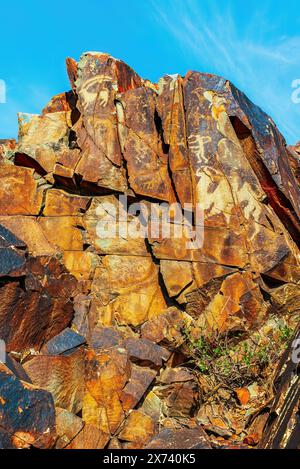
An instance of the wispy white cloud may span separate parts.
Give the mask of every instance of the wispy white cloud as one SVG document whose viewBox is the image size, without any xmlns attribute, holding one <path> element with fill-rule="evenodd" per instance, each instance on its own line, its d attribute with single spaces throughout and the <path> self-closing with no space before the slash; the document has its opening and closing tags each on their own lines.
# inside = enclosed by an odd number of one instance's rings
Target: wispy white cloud
<svg viewBox="0 0 300 469">
<path fill-rule="evenodd" d="M 203 1 L 189 0 L 184 1 L 178 0 L 152 0 L 152 6 L 155 17 L 176 41 L 184 57 L 190 57 L 191 62 L 197 66 L 199 70 L 216 73 L 231 80 L 255 102 L 271 115 L 289 142 L 300 140 L 300 105 L 295 105 L 291 99 L 292 90 L 291 85 L 293 80 L 300 77 L 300 35 L 291 37 L 277 36 L 274 32 L 274 18 L 269 22 L 271 12 L 266 6 L 253 12 L 249 9 L 247 20 L 243 25 L 240 14 L 228 6 L 223 6 L 214 0 Z"/>
</svg>

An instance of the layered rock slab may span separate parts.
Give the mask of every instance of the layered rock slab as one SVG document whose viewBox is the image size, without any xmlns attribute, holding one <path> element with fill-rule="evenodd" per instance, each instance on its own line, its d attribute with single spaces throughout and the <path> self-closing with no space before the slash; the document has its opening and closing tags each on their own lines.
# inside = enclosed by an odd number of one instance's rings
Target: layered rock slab
<svg viewBox="0 0 300 469">
<path fill-rule="evenodd" d="M 32 385 L 18 379 L 4 364 L 0 364 L 0 413 L 1 421 L 0 444 L 0 448 L 28 448 L 31 446 L 41 449 L 51 448 L 55 442 L 56 438 L 55 419 L 55 411 L 52 394 L 36 388 Z"/>
</svg>

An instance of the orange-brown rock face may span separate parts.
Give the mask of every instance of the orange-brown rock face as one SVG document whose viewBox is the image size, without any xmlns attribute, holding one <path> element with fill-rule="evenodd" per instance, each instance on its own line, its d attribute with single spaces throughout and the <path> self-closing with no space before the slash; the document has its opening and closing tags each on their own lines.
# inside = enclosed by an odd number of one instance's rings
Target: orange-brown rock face
<svg viewBox="0 0 300 469">
<path fill-rule="evenodd" d="M 0 408 L 1 429 L 0 430 L 0 448 L 16 448 L 20 449 L 33 447 L 43 449 L 51 448 L 55 442 L 56 438 L 55 421 L 55 411 L 52 397 L 50 393 L 39 389 L 28 383 L 21 380 L 7 367 L 0 362 L 0 387 L 1 391 Z"/>
<path fill-rule="evenodd" d="M 29 257 L 25 249 L 26 245 L 3 226 L 0 226 L 0 249 L 1 269 L 0 280 L 1 284 L 0 293 L 1 302 L 0 311 L 0 336 L 5 342 L 7 351 L 12 351 L 26 354 L 32 348 L 39 350 L 44 343 L 62 331 L 72 320 L 73 314 L 72 296 L 76 294 L 77 287 L 75 278 L 69 274 L 61 263 L 53 257 L 43 256 Z"/>
<path fill-rule="evenodd" d="M 272 120 L 224 78 L 191 71 L 184 76 L 166 75 L 156 85 L 142 79 L 127 65 L 105 53 L 84 53 L 78 63 L 67 58 L 67 68 L 72 90 L 55 96 L 38 115 L 19 115 L 19 141 L 0 140 L 0 339 L 5 341 L 9 361 L 0 373 L 0 410 L 2 417 L 0 447 L 113 448 L 157 448 L 229 447 L 261 444 L 273 394 L 272 369 L 279 360 L 299 323 L 300 299 L 300 226 L 299 145 L 289 149 Z M 11 417 L 26 393 L 35 401 L 26 424 Z M 3 392 L 18 393 L 18 399 L 8 404 L 2 401 Z M 40 396 L 46 396 L 47 412 L 39 415 Z M 236 399 L 241 389 L 248 401 Z M 53 430 L 55 412 L 57 433 Z"/>
<path fill-rule="evenodd" d="M 299 187 L 300 185 L 300 144 L 299 142 L 296 146 L 292 147 L 288 147 L 289 151 L 289 159 L 290 165 L 295 177 L 298 182 Z"/>
</svg>

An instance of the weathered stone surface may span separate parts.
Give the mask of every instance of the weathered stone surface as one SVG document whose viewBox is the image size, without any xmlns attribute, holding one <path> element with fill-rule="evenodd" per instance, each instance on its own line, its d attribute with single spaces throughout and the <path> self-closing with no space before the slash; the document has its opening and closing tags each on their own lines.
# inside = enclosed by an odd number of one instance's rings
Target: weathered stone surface
<svg viewBox="0 0 300 469">
<path fill-rule="evenodd" d="M 53 400 L 51 394 L 45 391 L 38 389 L 31 385 L 20 380 L 4 365 L 0 363 L 0 418 L 1 422 L 0 447 L 25 448 L 32 446 L 43 449 L 50 448 L 54 445 L 56 436 L 55 425 L 55 410 Z"/>
<path fill-rule="evenodd" d="M 158 425 L 162 422 L 162 418 L 164 417 L 163 410 L 164 412 L 165 408 L 163 401 L 151 390 L 148 390 L 147 394 L 146 394 L 140 407 L 141 412 L 142 410 L 145 414 L 150 416 L 154 422 Z"/>
<path fill-rule="evenodd" d="M 55 189 L 51 189 L 46 192 L 45 205 L 43 212 L 44 217 L 70 216 L 74 216 L 82 214 L 86 211 L 92 199 L 89 197 L 84 197 L 76 195 L 70 194 L 64 191 Z"/>
<path fill-rule="evenodd" d="M 100 264 L 100 260 L 98 256 L 92 252 L 84 251 L 71 251 L 67 250 L 63 252 L 63 262 L 66 267 L 69 271 L 77 280 L 90 285 L 93 278 L 96 267 Z"/>
<path fill-rule="evenodd" d="M 95 310 L 95 314 L 99 323 L 106 326 L 110 326 L 116 322 L 123 324 L 131 324 L 134 326 L 138 326 L 147 320 L 160 314 L 166 306 L 165 300 L 161 291 L 158 279 L 158 270 L 150 258 L 146 257 L 124 256 L 106 256 L 101 259 L 101 264 L 96 269 L 91 291 L 93 295 L 91 311 Z"/>
<path fill-rule="evenodd" d="M 163 278 L 170 297 L 176 297 L 178 304 L 189 303 L 189 298 L 188 294 L 200 288 L 205 289 L 206 285 L 212 280 L 224 277 L 234 272 L 232 268 L 214 264 L 207 263 L 166 260 L 161 260 L 160 267 Z"/>
<path fill-rule="evenodd" d="M 0 225 L 0 269 L 1 269 L 0 273 L 1 277 L 5 276 L 14 272 L 17 274 L 24 266 L 25 262 L 24 253 L 20 250 L 26 248 L 26 246 L 21 240 L 17 238 L 8 230 L 4 226 Z"/>
<path fill-rule="evenodd" d="M 6 353 L 5 358 L 5 364 L 6 366 L 19 380 L 27 382 L 32 384 L 32 382 L 21 364 L 10 354 Z"/>
<path fill-rule="evenodd" d="M 129 357 L 131 361 L 140 365 L 144 365 L 157 368 L 161 368 L 163 362 L 167 360 L 170 355 L 169 351 L 157 345 L 146 339 L 139 339 L 129 338 L 124 341 L 124 346 L 128 353 Z"/>
<path fill-rule="evenodd" d="M 124 149 L 124 157 L 127 163 L 130 186 L 136 194 L 169 201 L 175 201 L 175 197 L 168 172 L 168 157 L 164 149 L 160 136 L 155 119 L 156 111 L 156 92 L 152 89 L 145 87 L 139 87 L 139 88 L 131 90 L 121 96 L 119 106 L 117 107 L 118 123 L 122 137 L 121 144 Z"/>
<path fill-rule="evenodd" d="M 71 125 L 71 112 L 52 112 L 48 114 L 44 113 L 42 116 L 25 114 L 19 114 L 19 140 L 16 157 L 17 161 L 29 166 L 35 167 L 39 173 L 43 175 L 53 172 L 58 153 L 64 148 L 68 148 L 68 135 Z"/>
<path fill-rule="evenodd" d="M 126 422 L 124 426 L 118 435 L 119 440 L 127 442 L 122 447 L 129 449 L 139 449 L 146 445 L 151 439 L 155 433 L 155 426 L 153 420 L 148 416 L 144 414 L 140 411 L 132 411 L 129 415 Z"/>
<path fill-rule="evenodd" d="M 236 327 L 240 327 L 241 330 L 246 329 L 263 320 L 266 315 L 269 306 L 265 302 L 259 286 L 253 280 L 251 275 L 247 273 L 236 273 L 229 276 L 221 283 L 219 291 L 213 298 L 209 298 L 208 304 L 204 303 L 205 313 L 205 319 L 201 325 L 210 329 L 222 332 L 226 330 L 232 330 Z"/>
<path fill-rule="evenodd" d="M 164 139 L 165 144 L 169 145 L 169 163 L 173 181 L 179 201 L 183 205 L 188 203 L 193 204 L 195 200 L 194 195 L 194 190 L 192 182 L 192 176 L 189 159 L 184 104 L 184 99 L 182 85 L 182 78 L 178 75 L 174 76 L 166 76 L 159 81 L 159 94 L 157 102 L 159 114 L 162 122 Z"/>
<path fill-rule="evenodd" d="M 199 387 L 195 375 L 186 369 L 174 368 L 168 368 L 161 373 L 157 380 L 158 386 L 153 387 L 153 391 L 164 404 L 164 413 L 166 417 L 178 417 L 176 418 L 192 417 L 195 413 L 200 402 Z"/>
<path fill-rule="evenodd" d="M 4 226 L 0 225 L 0 248 L 13 248 L 22 249 L 26 248 L 26 244 L 7 229 Z"/>
<path fill-rule="evenodd" d="M 0 212 L 1 216 L 6 215 L 38 215 L 41 209 L 43 193 L 43 186 L 39 186 L 39 181 L 34 177 L 35 175 L 34 170 L 29 168 L 21 168 L 13 165 L 0 162 L 0 176 L 1 180 L 0 189 Z"/>
<path fill-rule="evenodd" d="M 279 448 L 282 449 L 300 449 L 299 418 L 300 388 L 299 367 L 299 363 L 296 363 L 295 354 L 299 357 L 299 352 L 295 352 L 295 344 L 299 344 L 300 334 L 299 326 L 298 331 L 292 339 L 287 350 L 279 363 L 273 378 L 274 396 L 271 409 L 265 409 L 269 417 L 265 420 L 264 433 L 261 432 L 259 444 L 260 448 L 273 449 Z"/>
<path fill-rule="evenodd" d="M 102 350 L 107 350 L 113 348 L 117 346 L 121 346 L 123 342 L 123 337 L 121 333 L 117 330 L 113 328 L 97 326 L 93 330 L 90 337 L 89 344 L 91 345 L 92 349 L 98 352 Z"/>
<path fill-rule="evenodd" d="M 92 330 L 95 325 L 95 321 L 92 319 L 90 319 L 89 311 L 91 300 L 88 295 L 84 292 L 80 292 L 75 296 L 74 301 L 74 316 L 72 322 L 72 328 L 78 333 L 84 336 L 86 336 L 88 341 Z"/>
<path fill-rule="evenodd" d="M 115 348 L 115 349 L 104 351 L 96 355 L 92 350 L 88 352 L 86 360 L 86 389 L 83 402 L 83 420 L 87 423 L 95 426 L 105 433 L 110 434 L 114 434 L 125 418 L 124 410 L 121 401 L 121 394 L 124 387 L 130 378 L 131 370 L 129 359 L 125 349 Z"/>
<path fill-rule="evenodd" d="M 16 146 L 16 141 L 13 139 L 0 139 L 0 161 L 3 160 L 5 161 L 10 159 L 14 153 Z"/>
<path fill-rule="evenodd" d="M 182 383 L 195 380 L 195 374 L 191 371 L 186 368 L 182 367 L 177 367 L 179 368 L 167 368 L 163 370 L 159 377 L 158 382 L 167 385 L 174 383 Z"/>
<path fill-rule="evenodd" d="M 57 251 L 83 251 L 83 239 L 80 226 L 80 218 L 72 216 L 68 216 L 62 217 L 58 216 L 56 217 L 50 216 L 52 217 L 42 217 L 37 220 L 42 230 L 44 236 L 49 243 L 54 246 Z M 58 231 L 61 235 L 57 236 Z"/>
<path fill-rule="evenodd" d="M 86 230 L 86 238 L 85 242 L 91 244 L 99 254 L 104 254 L 125 255 L 130 256 L 133 254 L 136 256 L 151 257 L 144 238 L 135 238 L 130 235 L 130 228 L 129 224 L 137 220 L 133 214 L 128 213 L 128 209 L 119 202 L 116 196 L 109 195 L 105 196 L 94 197 L 90 206 L 83 217 L 83 225 Z M 119 231 L 123 234 L 121 237 L 116 235 Z M 99 234 L 99 229 L 101 229 L 101 237 Z M 114 230 L 111 229 L 114 225 Z"/>
<path fill-rule="evenodd" d="M 119 449 L 123 449 L 121 444 L 119 440 L 115 437 L 112 437 L 110 441 L 108 446 L 107 449 L 112 450 Z"/>
<path fill-rule="evenodd" d="M 61 408 L 56 408 L 56 429 L 58 438 L 55 445 L 55 449 L 62 449 L 71 443 L 82 430 L 84 426 L 84 422 L 81 418 L 66 410 Z"/>
<path fill-rule="evenodd" d="M 30 348 L 39 348 L 42 344 L 65 328 L 72 318 L 73 308 L 70 298 L 75 291 L 76 287 L 75 279 L 69 275 L 65 269 L 57 260 L 46 257 L 25 257 L 27 247 L 10 232 L 2 227 L 1 232 L 1 243 L 4 247 L 0 247 L 2 273 L 0 279 L 0 296 L 1 300 L 0 311 L 0 336 L 6 342 L 7 351 L 15 351 L 20 352 Z"/>
<path fill-rule="evenodd" d="M 57 249 L 52 245 L 49 242 L 46 238 L 41 227 L 36 218 L 28 216 L 0 216 L 0 223 L 9 230 L 14 233 L 17 233 L 20 238 L 27 246 L 29 253 L 34 256 L 55 256 L 57 253 Z"/>
<path fill-rule="evenodd" d="M 120 191 L 126 190 L 127 184 L 125 170 L 122 163 L 121 150 L 118 138 L 117 117 L 115 101 L 118 88 L 129 88 L 139 82 L 139 78 L 129 67 L 105 54 L 87 53 L 82 56 L 76 71 L 76 80 L 74 84 L 78 98 L 77 106 L 81 114 L 81 118 L 75 125 L 78 144 L 81 149 L 81 156 L 75 172 L 82 178 L 83 183 L 95 185 Z M 124 73 L 122 68 L 128 68 Z M 130 74 L 131 78 L 125 83 Z M 125 81 L 121 80 L 124 76 Z"/>
<path fill-rule="evenodd" d="M 157 374 L 155 370 L 145 367 L 143 367 L 132 364 L 131 369 L 130 379 L 129 380 L 123 389 L 120 396 L 123 408 L 125 412 L 127 412 L 132 409 L 134 409 L 141 400 L 147 393 L 150 386 L 153 382 Z"/>
<path fill-rule="evenodd" d="M 59 355 L 64 354 L 71 351 L 76 348 L 84 344 L 86 341 L 84 337 L 78 334 L 71 329 L 67 328 L 60 333 L 48 341 L 41 349 L 41 353 L 45 355 Z"/>
<path fill-rule="evenodd" d="M 103 432 L 93 425 L 86 424 L 83 428 L 79 433 L 64 449 L 103 449 L 107 444 L 109 440 L 109 436 L 107 433 Z"/>
<path fill-rule="evenodd" d="M 54 96 L 44 108 L 42 112 L 44 114 L 46 114 L 56 112 L 65 112 L 69 111 L 73 109 L 75 104 L 75 96 L 73 92 L 72 91 L 68 91 L 68 92 L 57 94 L 59 95 Z"/>
<path fill-rule="evenodd" d="M 288 147 L 288 156 L 291 169 L 294 175 L 294 176 L 298 182 L 299 187 L 300 185 L 300 146 L 299 142 L 296 146 L 292 147 Z"/>
<path fill-rule="evenodd" d="M 173 307 L 166 310 L 162 311 L 162 314 L 144 323 L 141 328 L 141 334 L 142 338 L 147 339 L 153 342 L 168 346 L 175 347 L 175 348 L 181 345 L 184 341 L 182 330 L 190 325 L 193 321 L 191 317 L 183 311 Z"/>
<path fill-rule="evenodd" d="M 63 354 L 55 355 L 39 355 L 34 357 L 24 364 L 24 368 L 34 385 L 51 392 L 56 406 L 63 408 L 75 414 L 82 410 L 84 391 L 84 354 L 82 348 L 74 351 Z"/>
</svg>

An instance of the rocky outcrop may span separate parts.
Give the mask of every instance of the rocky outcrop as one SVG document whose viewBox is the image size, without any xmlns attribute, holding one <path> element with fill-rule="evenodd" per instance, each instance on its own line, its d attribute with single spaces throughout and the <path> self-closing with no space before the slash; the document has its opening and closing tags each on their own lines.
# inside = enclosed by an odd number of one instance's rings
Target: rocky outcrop
<svg viewBox="0 0 300 469">
<path fill-rule="evenodd" d="M 299 323 L 300 299 L 300 224 L 299 147 L 289 148 L 272 120 L 224 78 L 197 72 L 163 77 L 156 85 L 140 77 L 126 64 L 104 53 L 85 53 L 80 60 L 66 59 L 72 90 L 54 97 L 39 115 L 19 115 L 19 141 L 0 141 L 0 338 L 6 342 L 7 362 L 0 374 L 0 447 L 112 448 L 182 448 L 245 447 L 265 444 L 274 393 L 274 365 L 279 362 Z M 20 409 L 17 420 L 10 414 Z M 8 400 L 7 392 L 19 398 Z"/>
</svg>

